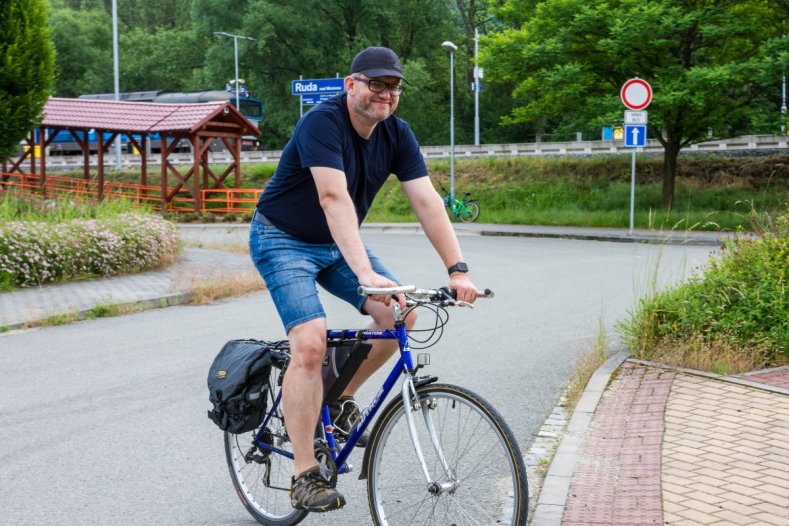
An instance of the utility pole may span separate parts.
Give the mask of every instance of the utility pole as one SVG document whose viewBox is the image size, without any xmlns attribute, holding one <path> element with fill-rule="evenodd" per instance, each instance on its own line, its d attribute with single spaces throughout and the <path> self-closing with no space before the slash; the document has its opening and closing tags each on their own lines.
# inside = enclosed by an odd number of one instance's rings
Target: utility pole
<svg viewBox="0 0 789 526">
<path fill-rule="evenodd" d="M 214 36 L 223 36 L 233 38 L 234 44 L 234 53 L 235 75 L 234 83 L 235 87 L 236 109 L 240 111 L 240 83 L 243 82 L 239 77 L 238 62 L 238 39 L 254 41 L 257 39 L 251 37 L 223 32 L 214 32 Z"/>
<path fill-rule="evenodd" d="M 442 43 L 442 48 L 449 52 L 450 58 L 450 196 L 453 200 L 455 196 L 455 145 L 454 122 L 454 52 L 458 49 L 456 45 L 450 41 L 446 41 Z"/>
<path fill-rule="evenodd" d="M 479 106 L 480 79 L 481 77 L 482 71 L 479 67 L 478 52 L 479 36 L 477 27 L 475 30 L 475 55 L 474 78 L 475 113 L 474 120 L 474 144 L 478 146 L 480 143 L 480 135 Z"/>
<path fill-rule="evenodd" d="M 118 40 L 117 6 L 117 0 L 112 0 L 112 20 L 113 42 L 114 81 L 114 100 L 119 101 L 119 63 Z M 116 169 L 121 170 L 121 151 L 122 147 L 121 142 L 121 134 L 117 134 L 115 141 L 115 147 Z"/>
<path fill-rule="evenodd" d="M 787 112 L 786 89 L 786 77 L 785 66 L 783 70 L 782 81 L 782 91 L 781 120 L 781 133 L 782 135 L 786 134 L 786 116 Z M 784 29 L 782 39 L 784 45 L 785 47 L 786 33 L 786 22 L 784 19 L 783 24 Z"/>
</svg>

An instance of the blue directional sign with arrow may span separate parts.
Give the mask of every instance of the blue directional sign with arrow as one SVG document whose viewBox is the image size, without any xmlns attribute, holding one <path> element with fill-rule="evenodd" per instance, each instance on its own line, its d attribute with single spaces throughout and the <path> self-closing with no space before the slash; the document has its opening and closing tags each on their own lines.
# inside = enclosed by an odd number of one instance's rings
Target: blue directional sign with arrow
<svg viewBox="0 0 789 526">
<path fill-rule="evenodd" d="M 642 148 L 646 146 L 646 138 L 647 134 L 646 125 L 624 125 L 624 147 Z"/>
</svg>

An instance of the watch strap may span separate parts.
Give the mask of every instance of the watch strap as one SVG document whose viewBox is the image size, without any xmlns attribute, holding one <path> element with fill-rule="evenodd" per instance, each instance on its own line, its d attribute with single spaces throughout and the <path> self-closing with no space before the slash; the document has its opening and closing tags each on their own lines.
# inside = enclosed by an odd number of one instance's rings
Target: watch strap
<svg viewBox="0 0 789 526">
<path fill-rule="evenodd" d="M 450 275 L 456 272 L 458 272 L 467 273 L 469 270 L 467 264 L 464 262 L 459 262 L 455 264 L 448 268 L 448 274 Z"/>
</svg>

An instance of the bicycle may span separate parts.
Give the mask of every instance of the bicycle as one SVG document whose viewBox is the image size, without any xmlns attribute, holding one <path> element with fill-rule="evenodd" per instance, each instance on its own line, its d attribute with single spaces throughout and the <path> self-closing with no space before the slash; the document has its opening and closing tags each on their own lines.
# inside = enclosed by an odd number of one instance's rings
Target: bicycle
<svg viewBox="0 0 789 526">
<path fill-rule="evenodd" d="M 475 222 L 479 216 L 480 212 L 480 207 L 476 200 L 466 200 L 470 196 L 470 192 L 465 192 L 462 199 L 456 197 L 452 197 L 448 191 L 442 186 L 444 206 L 448 208 L 451 213 L 462 222 Z"/>
<path fill-rule="evenodd" d="M 328 348 L 353 343 L 347 364 L 325 396 L 316 432 L 315 451 L 323 476 L 334 486 L 338 475 L 352 472 L 352 466 L 347 461 L 357 442 L 384 403 L 387 396 L 402 376 L 400 393 L 384 407 L 372 430 L 363 458 L 359 478 L 367 480 L 368 504 L 374 524 L 385 526 L 405 524 L 494 524 L 525 525 L 528 511 L 528 489 L 523 458 L 513 433 L 498 412 L 480 396 L 462 387 L 437 383 L 438 377 L 415 374 L 430 363 L 429 354 L 419 353 L 415 365 L 408 339 L 427 348 L 440 339 L 448 317 L 447 306 L 472 306 L 453 299 L 446 289 L 416 289 L 412 285 L 382 289 L 359 287 L 360 294 L 406 294 L 407 306 L 404 311 L 393 301 L 395 328 L 381 331 L 357 330 L 327 330 Z M 272 366 L 267 393 L 272 404 L 261 425 L 252 432 L 240 435 L 225 432 L 225 453 L 234 487 L 246 509 L 259 523 L 270 526 L 291 526 L 303 520 L 309 512 L 292 508 L 289 495 L 293 459 L 281 406 L 281 386 L 288 358 Z M 344 409 L 332 423 L 328 404 L 337 399 L 364 358 L 358 359 L 371 345 L 366 342 L 378 339 L 397 339 L 399 346 L 399 359 L 368 406 L 362 410 L 357 405 L 355 420 L 343 422 Z M 428 308 L 437 315 L 434 327 L 421 330 L 432 333 L 425 339 L 416 339 L 414 330 L 406 331 L 405 317 L 415 308 Z M 283 355 L 289 357 L 288 341 L 271 344 Z"/>
</svg>

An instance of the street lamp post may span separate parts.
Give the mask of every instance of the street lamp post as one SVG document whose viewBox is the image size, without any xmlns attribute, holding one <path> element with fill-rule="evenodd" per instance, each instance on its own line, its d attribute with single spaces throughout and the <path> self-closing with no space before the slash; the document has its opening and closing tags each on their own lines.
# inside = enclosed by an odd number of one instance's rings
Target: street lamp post
<svg viewBox="0 0 789 526">
<path fill-rule="evenodd" d="M 119 99 L 119 63 L 118 40 L 117 7 L 117 0 L 112 0 L 112 20 L 113 42 L 114 81 L 114 98 L 117 102 Z M 121 170 L 121 158 L 122 154 L 121 137 L 119 133 L 115 140 L 115 147 L 116 169 Z"/>
<path fill-rule="evenodd" d="M 786 87 L 786 74 L 784 69 L 782 76 L 782 94 L 781 117 L 781 133 L 782 135 L 786 133 L 786 118 L 787 110 Z M 784 19 L 783 23 L 784 27 L 784 31 L 782 37 L 785 45 L 786 34 L 785 31 L 786 22 Z"/>
<path fill-rule="evenodd" d="M 457 49 L 456 45 L 449 41 L 442 42 L 442 48 L 449 51 L 450 57 L 450 197 L 454 199 L 455 193 L 455 148 L 454 125 L 454 53 Z"/>
<path fill-rule="evenodd" d="M 233 38 L 234 42 L 234 52 L 235 74 L 235 81 L 236 109 L 240 111 L 240 106 L 239 99 L 240 95 L 239 90 L 239 82 L 238 59 L 238 39 L 250 40 L 252 41 L 256 40 L 255 38 L 224 32 L 214 32 L 214 36 L 224 36 Z"/>
<path fill-rule="evenodd" d="M 478 53 L 479 41 L 479 36 L 478 29 L 475 27 L 475 54 L 474 77 L 474 90 L 475 104 L 474 127 L 474 133 L 475 145 L 479 147 L 480 141 L 480 134 L 479 103 L 480 81 L 482 71 L 479 67 Z"/>
</svg>

